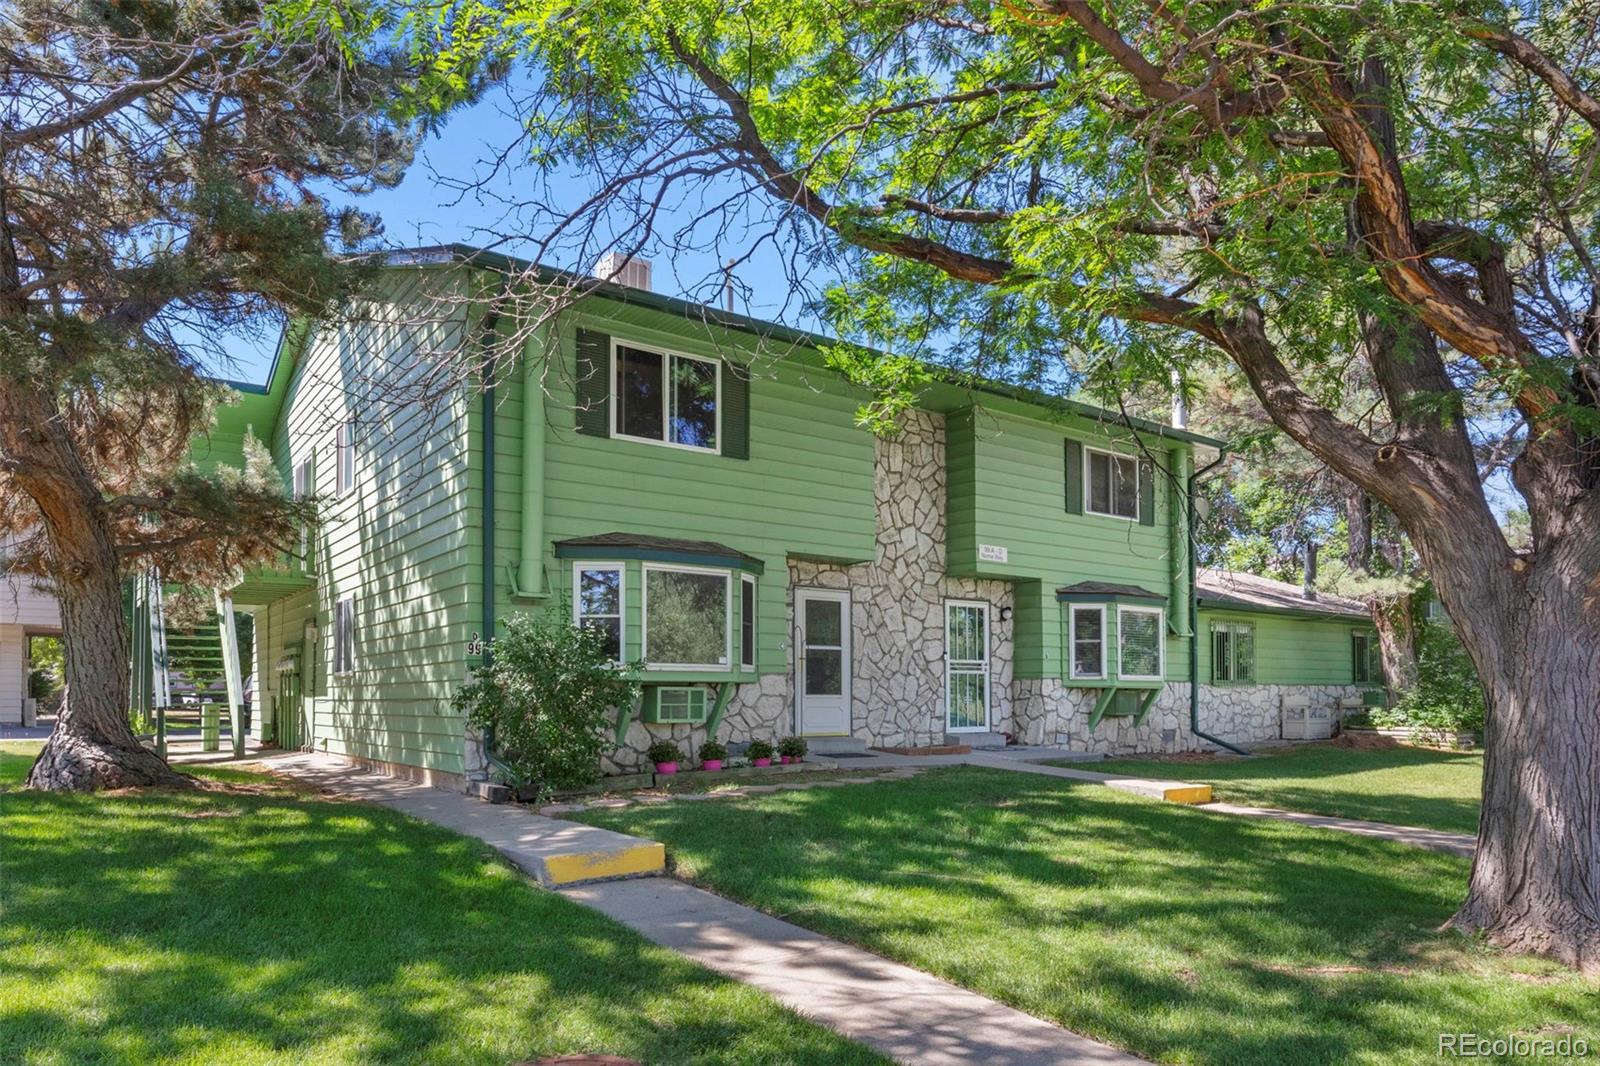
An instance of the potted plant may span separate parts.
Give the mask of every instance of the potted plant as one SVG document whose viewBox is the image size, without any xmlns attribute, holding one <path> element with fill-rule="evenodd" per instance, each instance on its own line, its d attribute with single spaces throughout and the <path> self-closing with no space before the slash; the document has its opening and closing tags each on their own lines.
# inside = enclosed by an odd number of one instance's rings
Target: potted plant
<svg viewBox="0 0 1600 1066">
<path fill-rule="evenodd" d="M 682 753 L 674 743 L 664 740 L 651 743 L 646 753 L 647 759 L 654 764 L 656 773 L 666 775 L 675 774 L 678 770 L 678 764 L 682 759 Z"/>
<path fill-rule="evenodd" d="M 747 753 L 752 765 L 756 767 L 766 767 L 771 765 L 774 752 L 773 746 L 768 740 L 758 739 L 750 742 Z"/>
<path fill-rule="evenodd" d="M 806 741 L 802 737 L 792 736 L 783 739 L 779 744 L 777 750 L 783 764 L 799 763 L 803 761 L 808 749 Z"/>
<path fill-rule="evenodd" d="M 713 740 L 708 740 L 699 748 L 699 756 L 702 769 L 709 772 L 720 771 L 727 756 L 727 750 L 725 746 Z"/>
</svg>

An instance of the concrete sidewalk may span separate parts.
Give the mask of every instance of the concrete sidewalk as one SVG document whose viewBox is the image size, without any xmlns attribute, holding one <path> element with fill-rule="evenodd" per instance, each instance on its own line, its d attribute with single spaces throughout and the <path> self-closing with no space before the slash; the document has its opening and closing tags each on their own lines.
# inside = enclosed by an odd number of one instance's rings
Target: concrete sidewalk
<svg viewBox="0 0 1600 1066">
<path fill-rule="evenodd" d="M 563 895 L 607 914 L 655 942 L 679 952 L 713 970 L 763 990 L 791 1008 L 898 1061 L 923 1066 L 1129 1066 L 1142 1060 L 931 976 L 677 881 L 664 878 L 595 884 L 560 890 Z"/>
<path fill-rule="evenodd" d="M 599 910 L 650 939 L 731 978 L 748 983 L 816 1021 L 903 1063 L 931 1066 L 1135 1066 L 1144 1061 L 914 969 L 903 966 L 675 880 L 648 875 L 661 869 L 661 845 L 597 828 L 543 817 L 516 805 L 491 805 L 467 796 L 377 774 L 326 755 L 294 754 L 263 760 L 274 771 L 339 795 L 380 804 L 489 843 L 516 865 L 574 901 Z M 564 857 L 639 848 L 637 865 L 655 868 L 617 870 L 600 863 L 562 863 Z M 640 876 L 644 878 L 577 884 L 582 879 Z"/>
<path fill-rule="evenodd" d="M 339 795 L 379 804 L 483 841 L 547 888 L 599 879 L 660 875 L 665 869 L 663 845 L 593 826 L 541 817 L 515 804 L 494 805 L 457 793 L 363 769 L 332 756 L 302 753 L 274 758 L 268 764 L 272 770 Z"/>
<path fill-rule="evenodd" d="M 1289 811 L 1218 802 L 1201 805 L 1202 810 L 1233 815 L 1287 821 L 1316 828 L 1329 829 L 1387 840 L 1472 859 L 1475 852 L 1475 837 L 1467 834 Z"/>
</svg>

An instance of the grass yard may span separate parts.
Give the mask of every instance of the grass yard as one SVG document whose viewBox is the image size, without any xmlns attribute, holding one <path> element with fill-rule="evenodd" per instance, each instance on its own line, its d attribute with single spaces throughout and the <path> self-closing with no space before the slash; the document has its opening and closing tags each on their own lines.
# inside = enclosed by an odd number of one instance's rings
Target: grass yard
<svg viewBox="0 0 1600 1066">
<path fill-rule="evenodd" d="M 419 1063 L 503 1065 L 529 1057 L 586 1051 L 620 1054 L 653 1063 L 882 1063 L 874 1054 L 804 1020 L 752 989 L 724 980 L 584 908 L 533 887 L 476 842 L 375 806 L 319 801 L 259 784 L 254 792 L 142 793 L 95 797 L 0 791 L 0 1063 L 316 1064 Z M 0 745 L 0 781 L 15 787 L 38 745 Z"/>
<path fill-rule="evenodd" d="M 1600 1046 L 1600 986 L 1542 961 L 1509 958 L 1466 938 L 1434 932 L 1457 905 L 1469 866 L 1461 859 L 1400 845 L 1273 821 L 1238 818 L 1140 799 L 1094 785 L 963 766 L 932 771 L 893 785 L 780 793 L 725 801 L 586 812 L 580 820 L 663 840 L 679 875 L 790 920 L 845 939 L 1158 1061 L 1239 1066 L 1246 1064 L 1435 1062 L 1440 1032 L 1575 1033 Z"/>
<path fill-rule="evenodd" d="M 1246 804 L 1474 834 L 1477 830 L 1483 761 L 1481 753 L 1448 752 L 1415 747 L 1361 749 L 1329 744 L 1314 744 L 1273 751 L 1249 758 L 1223 757 L 1204 760 L 1118 760 L 1092 764 L 1067 764 L 1081 769 L 1178 779 L 1212 784 L 1216 799 Z"/>
</svg>

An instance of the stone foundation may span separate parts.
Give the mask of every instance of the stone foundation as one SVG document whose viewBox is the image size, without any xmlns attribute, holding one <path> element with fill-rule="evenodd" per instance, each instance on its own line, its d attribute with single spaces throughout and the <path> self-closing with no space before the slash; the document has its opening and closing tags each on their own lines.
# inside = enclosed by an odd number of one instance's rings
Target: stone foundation
<svg viewBox="0 0 1600 1066">
<path fill-rule="evenodd" d="M 1189 683 L 1169 681 L 1142 723 L 1135 727 L 1130 717 L 1106 717 L 1092 731 L 1088 723 L 1100 690 L 1069 687 L 1055 679 L 1019 679 L 1016 698 L 1019 739 L 1025 743 L 1063 746 L 1078 751 L 1116 755 L 1216 750 L 1216 745 L 1193 735 L 1189 727 Z M 1336 706 L 1339 699 L 1361 694 L 1357 686 L 1258 685 L 1201 686 L 1200 726 L 1205 732 L 1245 747 L 1282 740 L 1281 709 L 1285 696 L 1308 696 L 1313 706 Z"/>
</svg>

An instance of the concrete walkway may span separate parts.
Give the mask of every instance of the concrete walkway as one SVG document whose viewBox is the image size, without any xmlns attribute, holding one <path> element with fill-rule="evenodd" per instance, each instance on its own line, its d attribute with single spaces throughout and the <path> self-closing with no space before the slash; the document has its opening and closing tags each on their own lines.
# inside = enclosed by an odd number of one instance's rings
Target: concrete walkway
<svg viewBox="0 0 1600 1066">
<path fill-rule="evenodd" d="M 1317 828 L 1329 829 L 1403 843 L 1426 849 L 1472 858 L 1475 851 L 1475 836 L 1418 827 L 1412 827 L 1219 802 L 1202 805 L 1199 809 L 1233 815 L 1281 820 Z"/>
<path fill-rule="evenodd" d="M 572 900 L 603 912 L 657 943 L 677 951 L 715 971 L 758 988 L 806 1016 L 899 1061 L 926 1066 L 1138 1066 L 1142 1060 L 949 983 L 674 880 L 648 875 L 659 872 L 660 845 L 598 828 L 542 817 L 516 805 L 493 805 L 462 795 L 371 772 L 326 755 L 296 754 L 264 760 L 272 770 L 336 794 L 380 804 L 487 842 L 513 863 Z M 603 851 L 620 846 L 656 849 L 657 869 L 598 874 L 591 864 L 586 877 L 641 877 L 584 884 L 551 875 L 552 857 Z"/>
</svg>

